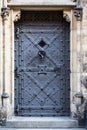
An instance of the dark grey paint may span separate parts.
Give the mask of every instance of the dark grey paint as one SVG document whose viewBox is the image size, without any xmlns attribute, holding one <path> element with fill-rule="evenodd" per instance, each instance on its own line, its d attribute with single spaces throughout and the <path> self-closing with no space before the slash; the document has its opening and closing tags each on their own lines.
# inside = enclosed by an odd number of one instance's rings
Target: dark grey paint
<svg viewBox="0 0 87 130">
<path fill-rule="evenodd" d="M 69 40 L 70 36 L 70 28 L 69 23 L 68 23 L 63 19 L 63 15 L 61 11 L 57 12 L 23 12 L 21 17 L 22 17 L 20 21 L 15 24 L 15 114 L 21 116 L 68 116 L 70 112 L 70 44 Z"/>
</svg>

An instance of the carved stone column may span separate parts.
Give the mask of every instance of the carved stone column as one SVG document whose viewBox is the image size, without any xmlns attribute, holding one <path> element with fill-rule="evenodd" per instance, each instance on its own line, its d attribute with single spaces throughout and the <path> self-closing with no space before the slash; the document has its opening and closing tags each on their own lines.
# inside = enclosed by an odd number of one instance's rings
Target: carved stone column
<svg viewBox="0 0 87 130">
<path fill-rule="evenodd" d="M 3 1 L 1 9 L 2 24 L 3 27 L 2 32 L 2 39 L 3 37 L 2 44 L 3 49 L 2 58 L 3 59 L 2 63 L 3 61 L 2 66 L 3 75 L 2 80 L 2 96 L 1 94 L 2 101 L 2 105 L 6 110 L 8 113 L 9 107 L 8 109 L 9 101 L 9 89 L 10 85 L 9 87 L 10 83 L 10 68 L 9 63 L 10 65 L 9 60 L 10 60 L 9 53 L 10 52 L 9 47 L 9 43 L 10 45 L 9 40 L 9 8 L 8 10 L 6 3 L 8 2 L 4 1 Z M 4 2 L 6 2 L 5 4 L 4 6 Z"/>
<path fill-rule="evenodd" d="M 75 52 L 77 61 L 75 62 L 77 63 L 76 68 L 76 73 L 75 71 L 76 79 L 77 79 L 76 82 L 76 87 L 75 85 L 76 88 L 74 92 L 74 96 L 73 94 L 74 98 L 74 103 L 76 107 L 75 117 L 79 119 L 83 117 L 83 114 L 82 116 L 83 113 L 81 113 L 80 109 L 83 103 L 83 96 L 81 86 L 81 81 L 80 83 L 81 79 L 81 65 L 78 59 L 78 58 L 81 53 L 82 49 L 81 44 L 82 46 L 82 39 L 81 35 L 82 23 L 82 19 L 83 9 L 82 9 L 80 0 L 77 0 L 77 5 L 74 9 L 74 15 L 76 19 L 76 39 Z"/>
</svg>

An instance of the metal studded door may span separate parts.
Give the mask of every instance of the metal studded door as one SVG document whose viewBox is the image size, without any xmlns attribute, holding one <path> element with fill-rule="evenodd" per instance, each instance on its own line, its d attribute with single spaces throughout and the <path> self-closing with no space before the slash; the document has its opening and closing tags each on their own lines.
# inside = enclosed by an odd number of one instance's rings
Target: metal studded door
<svg viewBox="0 0 87 130">
<path fill-rule="evenodd" d="M 29 12 L 25 11 L 27 12 L 22 12 L 21 20 L 17 23 L 15 25 L 15 114 L 21 116 L 68 116 L 70 112 L 70 60 L 70 41 L 69 43 L 70 32 L 69 23 L 64 20 L 63 17 L 63 13 L 62 11 L 46 12 Z"/>
</svg>

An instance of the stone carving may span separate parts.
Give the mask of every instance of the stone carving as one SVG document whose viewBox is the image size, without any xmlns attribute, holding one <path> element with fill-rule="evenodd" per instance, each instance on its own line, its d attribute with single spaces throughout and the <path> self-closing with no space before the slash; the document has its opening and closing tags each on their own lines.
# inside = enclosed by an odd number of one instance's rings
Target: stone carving
<svg viewBox="0 0 87 130">
<path fill-rule="evenodd" d="M 63 15 L 63 19 L 64 17 L 66 21 L 69 22 L 70 22 L 70 19 L 68 14 L 64 13 Z"/>
<path fill-rule="evenodd" d="M 78 110 L 77 108 L 75 113 L 74 111 L 74 118 L 79 119 L 77 120 L 84 119 L 84 115 L 85 109 L 86 99 L 82 105 L 78 107 Z"/>
<path fill-rule="evenodd" d="M 18 22 L 16 21 L 20 20 L 21 16 L 21 12 L 19 11 L 15 14 L 14 18 L 14 22 Z"/>
<path fill-rule="evenodd" d="M 67 11 L 64 11 L 63 14 L 63 18 L 68 22 L 72 21 L 71 20 L 71 13 Z"/>
<path fill-rule="evenodd" d="M 81 1 L 79 0 L 77 0 L 77 5 L 74 9 L 74 16 L 75 16 L 77 21 L 82 21 L 83 9 L 81 3 Z"/>
<path fill-rule="evenodd" d="M 83 87 L 87 88 L 87 76 L 82 76 L 81 81 L 81 83 L 85 86 Z"/>
<path fill-rule="evenodd" d="M 77 21 L 82 21 L 82 8 L 77 8 L 77 6 L 74 10 L 74 16 L 75 16 Z"/>
<path fill-rule="evenodd" d="M 73 103 L 74 103 L 76 107 L 76 111 L 74 112 L 73 113 L 73 117 L 79 120 L 80 119 L 84 119 L 84 115 L 85 109 L 86 100 L 84 98 L 82 93 L 80 91 L 78 94 L 77 92 L 74 96 L 74 98 Z"/>
<path fill-rule="evenodd" d="M 7 19 L 9 15 L 9 8 L 4 7 L 2 8 L 1 9 L 1 15 L 4 20 L 8 20 Z"/>
</svg>

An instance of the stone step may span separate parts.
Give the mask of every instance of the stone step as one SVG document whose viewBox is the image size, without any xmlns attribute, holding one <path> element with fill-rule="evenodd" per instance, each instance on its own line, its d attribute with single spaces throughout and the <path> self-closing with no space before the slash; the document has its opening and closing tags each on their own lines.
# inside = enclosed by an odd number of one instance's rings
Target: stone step
<svg viewBox="0 0 87 130">
<path fill-rule="evenodd" d="M 13 118 L 8 120 L 6 126 L 6 127 L 11 128 L 50 128 L 48 129 L 57 128 L 77 128 L 78 126 L 78 121 L 74 119 L 73 119 L 70 117 L 13 117 Z"/>
</svg>

